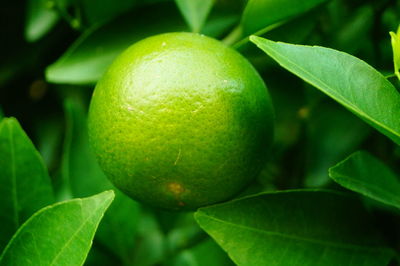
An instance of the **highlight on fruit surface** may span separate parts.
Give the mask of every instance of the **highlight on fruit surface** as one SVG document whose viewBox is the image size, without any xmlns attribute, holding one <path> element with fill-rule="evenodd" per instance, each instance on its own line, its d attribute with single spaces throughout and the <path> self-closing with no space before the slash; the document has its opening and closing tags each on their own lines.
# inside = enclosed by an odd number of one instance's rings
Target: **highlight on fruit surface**
<svg viewBox="0 0 400 266">
<path fill-rule="evenodd" d="M 262 79 L 253 67 L 242 55 L 218 41 L 200 34 L 188 33 L 168 33 L 147 38 L 131 46 L 116 59 L 98 83 L 93 94 L 89 114 L 89 133 L 90 141 L 102 169 L 115 186 L 134 199 L 157 207 L 176 210 L 189 210 L 230 199 L 246 187 L 260 171 L 264 164 L 273 137 L 273 108 L 267 89 Z"/>
</svg>

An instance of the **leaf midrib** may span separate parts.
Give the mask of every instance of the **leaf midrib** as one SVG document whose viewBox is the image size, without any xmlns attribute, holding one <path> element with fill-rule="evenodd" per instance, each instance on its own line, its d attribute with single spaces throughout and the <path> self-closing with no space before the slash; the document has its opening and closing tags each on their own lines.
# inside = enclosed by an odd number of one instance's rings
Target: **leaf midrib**
<svg viewBox="0 0 400 266">
<path fill-rule="evenodd" d="M 237 224 L 227 221 L 199 212 L 196 214 L 199 216 L 204 216 L 212 220 L 235 227 L 245 230 L 251 231 L 271 236 L 275 236 L 289 239 L 294 240 L 302 241 L 336 248 L 356 250 L 381 253 L 386 250 L 386 248 L 379 246 L 362 246 L 354 244 L 340 243 L 333 242 L 315 239 L 303 237 L 302 236 L 290 235 L 283 233 L 264 230 L 239 224 Z M 377 252 L 381 250 L 382 252 Z"/>
<path fill-rule="evenodd" d="M 92 217 L 96 215 L 97 211 L 97 210 L 101 208 L 101 206 L 98 206 L 97 208 L 92 211 L 92 215 L 89 215 L 73 234 L 71 236 L 59 250 L 58 254 L 57 254 L 51 262 L 50 266 L 55 265 L 54 263 L 56 262 L 68 245 L 83 228 Z M 79 203 L 82 211 L 82 200 L 80 200 Z"/>
</svg>

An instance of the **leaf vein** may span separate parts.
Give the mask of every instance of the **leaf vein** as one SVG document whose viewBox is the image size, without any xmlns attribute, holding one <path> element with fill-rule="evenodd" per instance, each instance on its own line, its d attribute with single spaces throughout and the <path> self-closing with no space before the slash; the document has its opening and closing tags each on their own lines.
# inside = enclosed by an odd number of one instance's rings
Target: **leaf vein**
<svg viewBox="0 0 400 266">
<path fill-rule="evenodd" d="M 61 254 L 62 254 L 63 250 L 65 250 L 70 242 L 75 238 L 78 237 L 78 240 L 80 236 L 78 234 L 83 228 L 83 227 L 87 225 L 87 224 L 93 216 L 95 216 L 98 209 L 102 207 L 100 206 L 93 210 L 92 211 L 92 215 L 89 215 L 84 221 L 70 237 L 60 249 L 60 250 L 56 256 L 55 256 L 50 265 L 50 266 L 54 265 Z M 81 206 L 81 212 L 82 210 L 82 201 L 79 201 L 79 202 Z"/>
</svg>

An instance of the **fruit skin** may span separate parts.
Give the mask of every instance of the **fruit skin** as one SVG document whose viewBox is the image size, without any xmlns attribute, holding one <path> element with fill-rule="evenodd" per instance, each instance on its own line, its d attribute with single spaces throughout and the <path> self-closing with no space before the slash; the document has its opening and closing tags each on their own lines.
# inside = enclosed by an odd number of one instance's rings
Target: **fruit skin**
<svg viewBox="0 0 400 266">
<path fill-rule="evenodd" d="M 229 199 L 242 190 L 259 172 L 264 164 L 273 133 L 273 107 L 266 87 L 260 76 L 248 61 L 237 52 L 218 41 L 202 35 L 191 33 L 166 33 L 145 39 L 131 46 L 116 59 L 97 85 L 93 94 L 89 114 L 89 138 L 101 167 L 115 186 L 134 199 L 158 207 L 175 210 L 190 210 Z"/>
</svg>

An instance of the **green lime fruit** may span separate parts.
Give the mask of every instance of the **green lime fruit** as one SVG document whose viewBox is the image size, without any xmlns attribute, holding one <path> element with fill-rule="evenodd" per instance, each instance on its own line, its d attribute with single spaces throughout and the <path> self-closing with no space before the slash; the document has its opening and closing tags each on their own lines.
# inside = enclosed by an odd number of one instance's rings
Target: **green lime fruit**
<svg viewBox="0 0 400 266">
<path fill-rule="evenodd" d="M 116 59 L 98 83 L 93 94 L 89 114 L 89 133 L 90 141 L 102 169 L 115 186 L 133 199 L 158 207 L 177 210 L 190 210 L 230 199 L 243 189 L 260 171 L 264 165 L 273 134 L 273 108 L 267 89 L 262 79 L 253 67 L 242 55 L 218 41 L 200 34 L 188 33 L 168 33 L 147 38 L 131 46 Z"/>
</svg>

